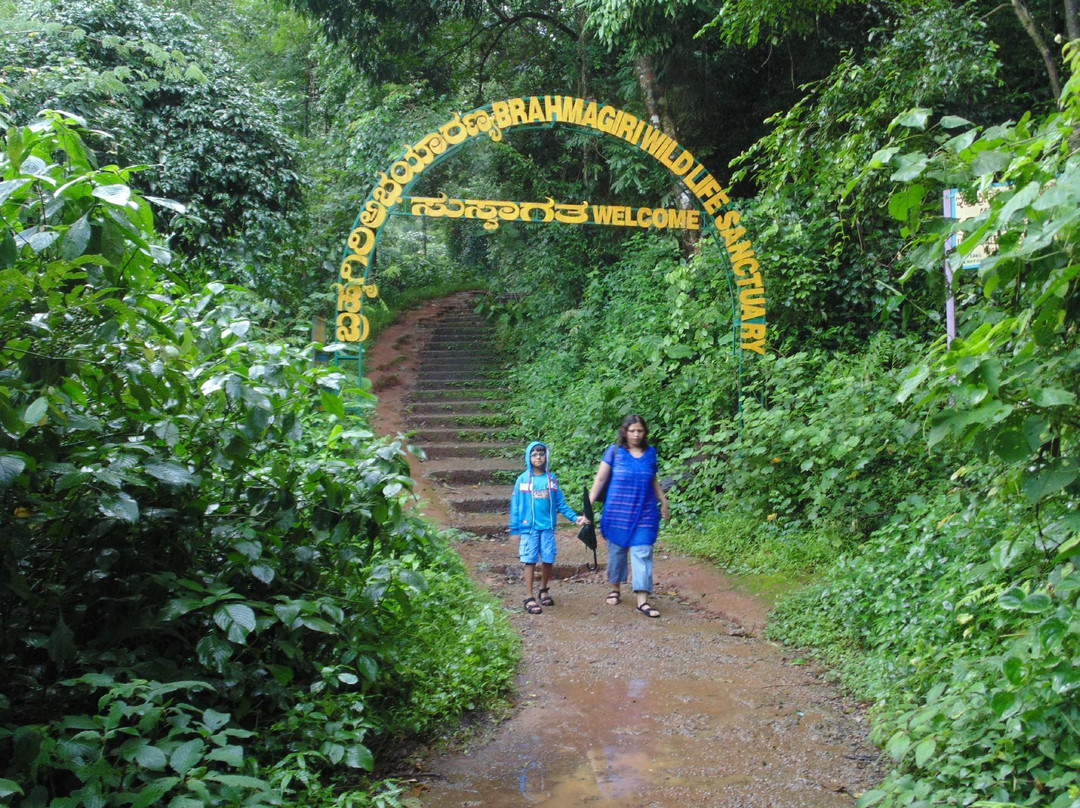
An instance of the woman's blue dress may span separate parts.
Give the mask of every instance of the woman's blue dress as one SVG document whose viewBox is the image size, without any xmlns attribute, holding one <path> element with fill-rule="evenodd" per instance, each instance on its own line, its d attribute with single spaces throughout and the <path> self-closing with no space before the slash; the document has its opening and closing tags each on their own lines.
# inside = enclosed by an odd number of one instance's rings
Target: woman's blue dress
<svg viewBox="0 0 1080 808">
<path fill-rule="evenodd" d="M 605 498 L 600 527 L 605 539 L 613 544 L 623 547 L 654 544 L 659 533 L 660 513 L 653 482 L 658 470 L 657 455 L 654 447 L 648 447 L 640 458 L 635 458 L 628 450 L 613 444 L 605 451 L 602 460 L 611 466 L 612 471 Z"/>
</svg>

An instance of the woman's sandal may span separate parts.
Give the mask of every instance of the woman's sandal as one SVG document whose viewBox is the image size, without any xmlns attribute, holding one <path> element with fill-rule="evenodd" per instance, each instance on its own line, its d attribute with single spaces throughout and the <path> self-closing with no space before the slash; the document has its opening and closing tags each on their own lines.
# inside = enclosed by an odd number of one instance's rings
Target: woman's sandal
<svg viewBox="0 0 1080 808">
<path fill-rule="evenodd" d="M 528 598 L 524 599 L 524 609 L 529 614 L 542 614 L 542 609 L 533 596 Z"/>
<path fill-rule="evenodd" d="M 540 603 L 542 606 L 549 607 L 554 606 L 555 602 L 549 593 L 549 589 L 547 587 L 539 589 Z"/>
<path fill-rule="evenodd" d="M 635 608 L 644 615 L 651 618 L 659 618 L 661 613 L 647 602 L 641 604 Z"/>
<path fill-rule="evenodd" d="M 618 590 L 612 590 L 606 597 L 605 602 L 609 605 L 618 605 L 620 602 L 620 595 Z"/>
</svg>

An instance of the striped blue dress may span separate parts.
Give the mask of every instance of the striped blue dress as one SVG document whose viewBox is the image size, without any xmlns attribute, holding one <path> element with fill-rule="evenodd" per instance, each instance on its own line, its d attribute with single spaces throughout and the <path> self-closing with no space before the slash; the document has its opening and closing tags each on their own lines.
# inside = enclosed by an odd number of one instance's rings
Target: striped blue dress
<svg viewBox="0 0 1080 808">
<path fill-rule="evenodd" d="M 605 499 L 600 525 L 604 538 L 613 544 L 623 547 L 654 544 L 659 531 L 660 511 L 653 484 L 658 468 L 655 448 L 650 446 L 640 458 L 635 458 L 628 450 L 613 444 L 605 452 L 601 460 L 611 466 L 612 472 Z"/>
</svg>

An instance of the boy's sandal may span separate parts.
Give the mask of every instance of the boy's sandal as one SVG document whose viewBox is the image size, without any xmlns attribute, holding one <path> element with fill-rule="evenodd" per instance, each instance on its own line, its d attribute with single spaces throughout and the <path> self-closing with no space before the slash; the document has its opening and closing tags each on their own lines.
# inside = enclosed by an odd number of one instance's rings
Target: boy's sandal
<svg viewBox="0 0 1080 808">
<path fill-rule="evenodd" d="M 545 587 L 539 590 L 540 600 L 540 605 L 550 607 L 556 605 L 549 593 L 549 589 Z"/>
<path fill-rule="evenodd" d="M 537 602 L 534 596 L 524 599 L 524 608 L 527 613 L 532 614 L 541 614 L 542 610 L 541 606 Z"/>
<path fill-rule="evenodd" d="M 647 602 L 636 607 L 636 609 L 644 615 L 651 618 L 659 618 L 661 613 Z"/>
<path fill-rule="evenodd" d="M 620 602 L 620 594 L 618 590 L 612 590 L 606 597 L 605 602 L 609 605 L 618 605 Z"/>
</svg>

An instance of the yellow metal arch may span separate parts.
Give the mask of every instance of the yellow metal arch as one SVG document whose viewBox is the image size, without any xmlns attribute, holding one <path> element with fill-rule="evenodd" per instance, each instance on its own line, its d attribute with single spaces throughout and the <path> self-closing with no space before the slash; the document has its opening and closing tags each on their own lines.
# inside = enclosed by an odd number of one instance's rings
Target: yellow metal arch
<svg viewBox="0 0 1080 808">
<path fill-rule="evenodd" d="M 760 265 L 737 210 L 733 209 L 726 191 L 712 173 L 676 141 L 646 121 L 618 108 L 575 97 L 558 95 L 520 97 L 497 101 L 463 115 L 455 114 L 450 121 L 411 146 L 381 176 L 364 205 L 349 236 L 340 270 L 340 282 L 332 286 L 337 292 L 336 338 L 339 342 L 360 343 L 368 336 L 368 324 L 363 312 L 363 299 L 377 296 L 377 286 L 369 281 L 379 233 L 389 215 L 401 206 L 409 189 L 427 168 L 442 161 L 473 140 L 484 137 L 500 142 L 505 132 L 520 127 L 563 125 L 596 132 L 624 141 L 644 151 L 670 172 L 688 191 L 702 217 L 702 225 L 724 242 L 730 272 L 735 342 L 741 349 L 763 354 L 766 334 L 764 285 Z M 521 221 L 551 221 L 547 216 L 536 219 L 530 209 L 536 205 L 526 205 Z"/>
</svg>

